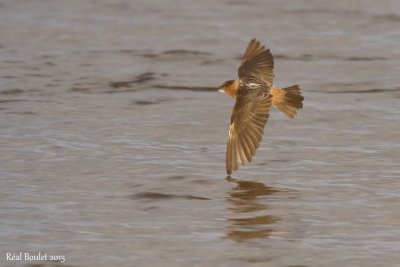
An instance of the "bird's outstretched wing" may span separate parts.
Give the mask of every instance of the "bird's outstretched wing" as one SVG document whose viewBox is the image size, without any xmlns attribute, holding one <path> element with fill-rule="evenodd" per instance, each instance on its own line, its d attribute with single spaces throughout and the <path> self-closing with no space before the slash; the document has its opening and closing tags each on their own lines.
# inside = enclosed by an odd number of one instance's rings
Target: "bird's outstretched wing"
<svg viewBox="0 0 400 267">
<path fill-rule="evenodd" d="M 274 79 L 273 68 L 274 64 L 272 55 L 269 50 L 254 39 L 251 40 L 246 49 L 240 66 L 238 71 L 239 79 L 239 87 L 236 94 L 236 102 L 232 113 L 227 146 L 226 157 L 226 168 L 228 176 L 233 171 L 238 170 L 239 164 L 243 164 L 250 162 L 261 142 L 264 131 L 264 127 L 268 119 L 272 98 L 270 91 Z"/>
<path fill-rule="evenodd" d="M 243 56 L 241 64 L 238 70 L 239 79 L 245 83 L 250 83 L 256 80 L 266 82 L 272 87 L 274 76 L 273 70 L 274 64 L 273 57 L 270 50 L 261 45 L 259 41 L 254 39 L 249 42 L 247 47 Z"/>
<path fill-rule="evenodd" d="M 271 105 L 272 97 L 267 88 L 264 90 L 252 90 L 252 92 L 245 95 L 237 95 L 235 104 L 231 118 L 231 124 L 229 130 L 226 155 L 226 166 L 227 174 L 230 175 L 232 171 L 238 170 L 239 164 L 244 164 L 251 161 L 262 139 L 264 128 L 269 116 L 269 110 Z"/>
</svg>

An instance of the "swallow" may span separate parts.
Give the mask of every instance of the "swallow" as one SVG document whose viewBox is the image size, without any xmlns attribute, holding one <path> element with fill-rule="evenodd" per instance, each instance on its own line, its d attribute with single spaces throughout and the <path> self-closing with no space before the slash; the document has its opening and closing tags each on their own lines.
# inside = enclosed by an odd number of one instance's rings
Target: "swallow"
<svg viewBox="0 0 400 267">
<path fill-rule="evenodd" d="M 281 88 L 273 86 L 274 74 L 273 70 L 274 64 L 273 57 L 269 49 L 267 49 L 255 39 L 249 42 L 242 58 L 238 71 L 238 79 L 226 81 L 219 87 L 221 91 L 232 97 L 236 100 L 233 110 L 229 129 L 226 153 L 226 169 L 228 176 L 239 168 L 239 164 L 243 165 L 251 161 L 259 146 L 264 133 L 264 128 L 269 117 L 271 105 L 275 106 L 290 118 L 294 118 L 298 110 L 302 108 L 304 98 L 301 94 L 299 86 L 295 85 L 285 88 Z"/>
</svg>

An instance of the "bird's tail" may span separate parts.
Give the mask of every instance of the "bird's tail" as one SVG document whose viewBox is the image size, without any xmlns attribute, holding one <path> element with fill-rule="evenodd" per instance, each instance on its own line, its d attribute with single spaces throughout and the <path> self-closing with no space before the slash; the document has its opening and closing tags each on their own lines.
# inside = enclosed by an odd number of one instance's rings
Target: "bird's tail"
<svg viewBox="0 0 400 267">
<path fill-rule="evenodd" d="M 276 106 L 280 110 L 284 113 L 290 118 L 293 119 L 299 109 L 303 108 L 303 102 L 304 98 L 301 94 L 300 89 L 298 85 L 294 85 L 289 87 L 281 89 L 276 87 L 271 87 L 271 93 L 273 96 L 272 100 L 272 104 Z"/>
</svg>

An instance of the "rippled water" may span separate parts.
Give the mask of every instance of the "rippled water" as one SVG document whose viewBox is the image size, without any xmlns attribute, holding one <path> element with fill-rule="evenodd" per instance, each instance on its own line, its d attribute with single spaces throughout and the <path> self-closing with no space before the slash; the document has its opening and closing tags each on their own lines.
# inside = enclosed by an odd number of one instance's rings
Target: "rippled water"
<svg viewBox="0 0 400 267">
<path fill-rule="evenodd" d="M 0 261 L 3 266 L 312 266 L 397 266 L 400 261 L 400 184 L 399 141 L 400 5 L 398 1 L 248 1 L 180 1 L 63 1 L 33 0 L 29 1 L 0 1 L 0 244 Z M 289 120 L 276 110 L 272 111 L 262 145 L 252 163 L 243 167 L 229 179 L 225 178 L 225 144 L 233 100 L 213 90 L 223 81 L 235 77 L 241 54 L 248 42 L 254 36 L 268 45 L 275 57 L 276 84 L 283 86 L 299 83 L 305 97 L 304 108 L 295 120 Z M 31 261 L 7 261 L 6 253 L 39 253 L 63 255 L 67 262 Z"/>
</svg>

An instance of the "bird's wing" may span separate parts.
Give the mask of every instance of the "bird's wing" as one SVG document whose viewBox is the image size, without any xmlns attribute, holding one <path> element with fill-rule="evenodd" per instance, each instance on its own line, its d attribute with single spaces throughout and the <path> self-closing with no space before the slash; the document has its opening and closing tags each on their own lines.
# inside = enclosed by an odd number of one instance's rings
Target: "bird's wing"
<svg viewBox="0 0 400 267">
<path fill-rule="evenodd" d="M 264 128 L 269 116 L 269 111 L 271 104 L 272 96 L 268 91 L 262 90 L 254 90 L 246 95 L 240 94 L 237 95 L 235 104 L 231 118 L 231 124 L 229 130 L 226 155 L 226 166 L 227 174 L 230 175 L 232 171 L 237 170 L 240 163 L 244 164 L 251 161 L 262 139 Z"/>
<path fill-rule="evenodd" d="M 252 39 L 248 45 L 243 56 L 241 64 L 238 70 L 239 79 L 246 83 L 250 83 L 253 79 L 265 82 L 267 82 L 270 87 L 273 83 L 274 75 L 273 71 L 274 63 L 272 53 L 271 55 L 270 50 L 261 45 L 259 41 Z"/>
</svg>

